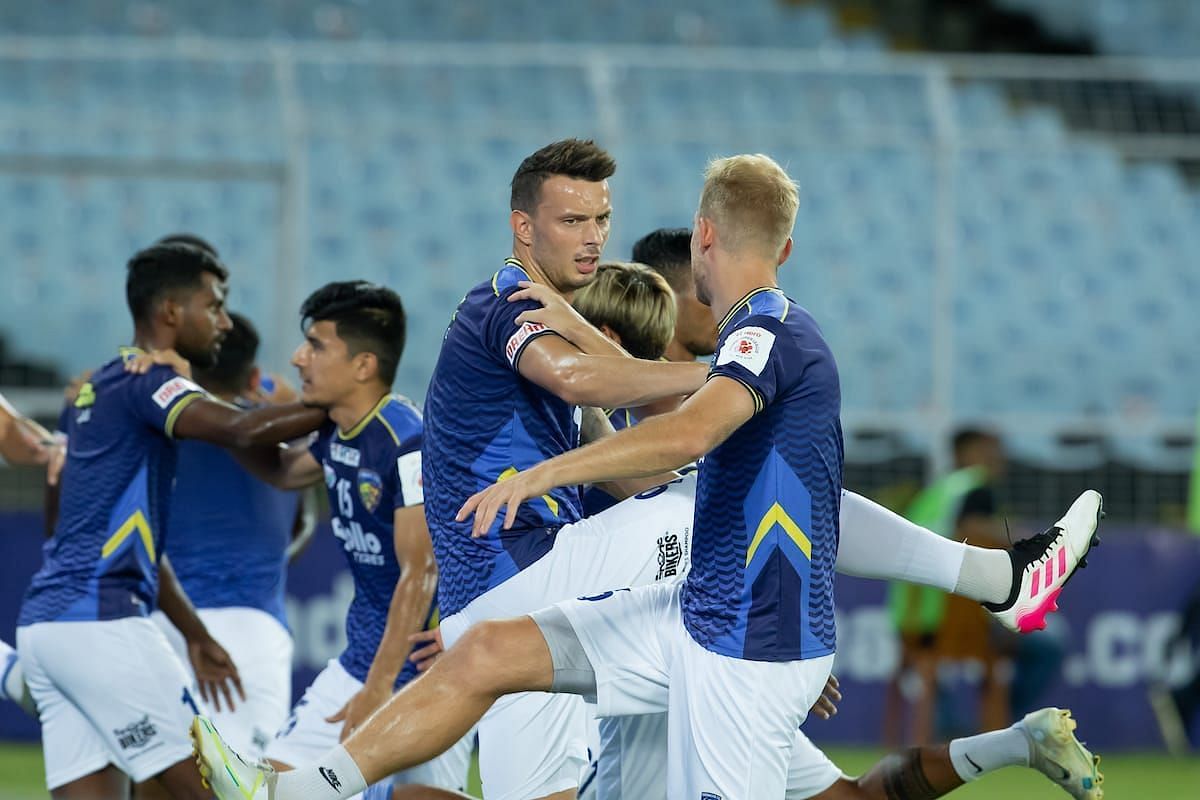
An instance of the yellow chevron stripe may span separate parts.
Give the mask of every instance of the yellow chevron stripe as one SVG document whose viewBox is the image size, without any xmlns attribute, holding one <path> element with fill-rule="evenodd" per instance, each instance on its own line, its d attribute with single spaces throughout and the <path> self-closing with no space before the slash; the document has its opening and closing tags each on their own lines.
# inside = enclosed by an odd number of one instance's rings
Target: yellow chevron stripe
<svg viewBox="0 0 1200 800">
<path fill-rule="evenodd" d="M 137 509 L 103 545 L 101 553 L 102 558 L 108 558 L 134 532 L 138 533 L 149 556 L 152 561 L 156 559 L 155 550 L 153 539 L 148 523 L 142 511 Z"/>
<path fill-rule="evenodd" d="M 766 535 L 776 524 L 780 526 L 784 531 L 796 544 L 806 557 L 811 560 L 811 542 L 799 527 L 776 501 L 761 519 L 754 536 L 747 551 L 746 563 L 748 567 Z"/>
<path fill-rule="evenodd" d="M 557 518 L 559 511 L 559 504 L 550 494 L 546 494 L 542 496 L 552 514 Z M 497 483 L 504 481 L 516 475 L 519 471 L 514 467 L 510 466 L 499 475 L 497 479 Z"/>
</svg>

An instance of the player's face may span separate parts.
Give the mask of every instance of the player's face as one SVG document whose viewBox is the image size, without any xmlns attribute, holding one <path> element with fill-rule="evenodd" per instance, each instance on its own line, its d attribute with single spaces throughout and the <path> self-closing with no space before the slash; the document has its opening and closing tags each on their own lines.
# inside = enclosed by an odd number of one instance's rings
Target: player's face
<svg viewBox="0 0 1200 800">
<path fill-rule="evenodd" d="M 677 320 L 675 330 L 675 338 L 691 355 L 698 357 L 707 357 L 715 352 L 718 334 L 716 324 L 709 306 L 698 301 L 694 284 L 676 292 Z"/>
<path fill-rule="evenodd" d="M 699 303 L 705 306 L 711 306 L 711 294 L 709 285 L 708 266 L 705 259 L 702 244 L 702 238 L 701 225 L 707 225 L 707 221 L 703 219 L 697 214 L 693 222 L 691 242 L 691 252 L 693 283 L 696 298 Z"/>
<path fill-rule="evenodd" d="M 175 349 L 192 364 L 201 368 L 211 367 L 215 364 L 221 343 L 232 324 L 225 307 L 226 288 L 214 274 L 205 272 L 202 276 L 202 286 L 200 290 L 191 292 L 182 305 L 182 313 L 177 333 Z"/>
<path fill-rule="evenodd" d="M 312 324 L 305 333 L 305 340 L 293 354 L 292 363 L 299 371 L 301 401 L 309 405 L 326 408 L 331 407 L 354 390 L 356 383 L 355 378 L 357 367 L 345 341 L 338 337 L 336 323 L 332 321 L 319 321 Z"/>
<path fill-rule="evenodd" d="M 531 250 L 535 263 L 551 286 L 566 295 L 589 284 L 594 278 L 604 246 L 609 236 L 612 211 L 608 181 L 593 182 L 556 175 L 549 178 L 542 184 L 539 204 L 530 218 L 529 233 Z"/>
</svg>

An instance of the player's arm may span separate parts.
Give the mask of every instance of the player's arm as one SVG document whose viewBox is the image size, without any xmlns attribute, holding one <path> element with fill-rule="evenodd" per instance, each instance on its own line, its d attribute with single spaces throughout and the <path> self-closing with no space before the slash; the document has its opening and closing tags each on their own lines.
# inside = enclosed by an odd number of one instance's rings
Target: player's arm
<svg viewBox="0 0 1200 800">
<path fill-rule="evenodd" d="M 622 500 L 646 490 L 670 481 L 679 476 L 673 471 L 667 471 L 658 475 L 649 477 L 603 482 L 595 485 L 616 500 Z M 609 418 L 602 410 L 592 407 L 585 407 L 581 411 L 580 440 L 585 444 L 600 440 L 616 433 Z"/>
<path fill-rule="evenodd" d="M 221 710 L 221 698 L 223 694 L 228 709 L 234 709 L 233 697 L 229 687 L 231 683 L 244 702 L 245 696 L 236 667 L 228 654 L 211 636 L 179 582 L 167 557 L 163 555 L 159 563 L 159 581 L 158 606 L 183 636 L 187 644 L 188 654 L 193 666 L 201 696 L 207 702 L 211 702 L 216 710 Z"/>
<path fill-rule="evenodd" d="M 320 481 L 322 474 L 321 465 L 302 442 L 286 445 L 262 445 L 248 448 L 230 449 L 231 453 L 246 470 L 256 477 L 280 489 L 291 490 L 308 487 Z"/>
<path fill-rule="evenodd" d="M 34 465 L 45 464 L 50 456 L 50 449 L 54 444 L 53 436 L 35 421 L 19 413 L 4 397 L 0 394 L 0 455 L 11 464 L 20 465 Z"/>
<path fill-rule="evenodd" d="M 362 688 L 337 715 L 329 718 L 330 722 L 343 721 L 342 740 L 391 697 L 396 679 L 412 648 L 411 636 L 423 628 L 437 586 L 437 570 L 430 535 L 426 524 L 423 504 L 394 509 L 394 549 L 401 573 L 392 597 L 383 635 Z"/>
<path fill-rule="evenodd" d="M 295 519 L 293 523 L 292 536 L 286 552 L 286 557 L 289 563 L 297 558 L 308 546 L 317 527 L 317 511 L 318 507 L 316 489 L 310 486 L 299 493 Z"/>
<path fill-rule="evenodd" d="M 700 363 L 657 362 L 615 355 L 589 355 L 567 340 L 557 335 L 542 335 L 528 342 L 520 353 L 517 368 L 522 376 L 573 405 L 609 408 L 618 407 L 636 407 L 670 396 L 691 394 L 702 386 L 708 373 L 707 365 Z"/>
<path fill-rule="evenodd" d="M 717 446 L 754 415 L 758 403 L 749 388 L 736 379 L 716 375 L 674 412 L 654 417 L 599 441 L 565 453 L 515 475 L 472 496 L 457 515 L 460 521 L 475 513 L 474 535 L 480 535 L 488 530 L 500 508 L 507 507 L 505 529 L 513 524 L 519 504 L 528 498 L 540 496 L 559 486 L 647 477 L 682 467 L 698 459 Z"/>
</svg>

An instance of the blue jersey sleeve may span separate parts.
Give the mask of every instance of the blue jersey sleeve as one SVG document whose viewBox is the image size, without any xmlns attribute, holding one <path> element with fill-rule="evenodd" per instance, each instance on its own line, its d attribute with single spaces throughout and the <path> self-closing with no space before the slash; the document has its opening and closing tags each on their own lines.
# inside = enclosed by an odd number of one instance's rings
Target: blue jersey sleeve
<svg viewBox="0 0 1200 800">
<path fill-rule="evenodd" d="M 143 375 L 134 376 L 128 385 L 130 406 L 147 425 L 162 431 L 169 437 L 173 435 L 174 425 L 180 413 L 193 402 L 209 395 L 202 388 L 190 380 L 179 375 L 168 366 L 156 365 Z"/>
<path fill-rule="evenodd" d="M 322 462 L 328 449 L 328 443 L 335 429 L 335 425 L 332 421 L 327 419 L 320 427 L 309 436 L 308 447 L 310 453 L 318 462 Z"/>
<path fill-rule="evenodd" d="M 542 308 L 541 304 L 532 300 L 524 300 L 511 302 L 507 299 L 519 289 L 513 288 L 500 291 L 495 300 L 494 305 L 487 317 L 484 329 L 485 345 L 491 355 L 515 371 L 521 355 L 530 342 L 541 336 L 555 332 L 540 323 L 527 322 L 517 325 L 516 318 L 525 311 Z"/>
<path fill-rule="evenodd" d="M 396 472 L 394 477 L 397 488 L 393 495 L 395 508 L 409 507 L 424 504 L 421 452 L 423 436 L 417 434 L 402 441 L 397 451 Z"/>
<path fill-rule="evenodd" d="M 804 361 L 792 336 L 778 319 L 763 314 L 749 317 L 735 327 L 723 338 L 710 373 L 710 378 L 718 375 L 734 379 L 745 386 L 755 398 L 756 413 L 761 411 L 800 379 Z"/>
</svg>

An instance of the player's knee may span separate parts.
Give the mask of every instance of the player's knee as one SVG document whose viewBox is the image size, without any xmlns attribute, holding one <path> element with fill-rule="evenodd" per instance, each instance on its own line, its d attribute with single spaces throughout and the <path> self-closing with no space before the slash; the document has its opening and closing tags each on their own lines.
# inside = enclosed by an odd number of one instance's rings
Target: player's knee
<svg viewBox="0 0 1200 800">
<path fill-rule="evenodd" d="M 457 654 L 453 660 L 455 669 L 461 671 L 467 683 L 489 693 L 498 695 L 510 692 L 548 689 L 553 672 L 539 630 L 528 616 L 509 620 L 495 620 L 479 623 L 467 631 L 453 649 Z"/>
</svg>

